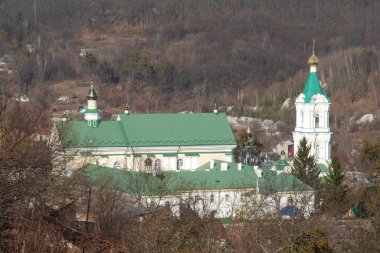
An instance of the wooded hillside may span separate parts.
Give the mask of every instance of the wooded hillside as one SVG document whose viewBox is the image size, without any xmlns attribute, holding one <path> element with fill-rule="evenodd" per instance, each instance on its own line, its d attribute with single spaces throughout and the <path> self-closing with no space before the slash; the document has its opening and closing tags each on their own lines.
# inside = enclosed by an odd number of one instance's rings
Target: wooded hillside
<svg viewBox="0 0 380 253">
<path fill-rule="evenodd" d="M 380 71 L 379 62 L 380 18 L 377 14 L 380 4 L 376 1 L 299 1 L 293 0 L 275 1 L 220 1 L 206 0 L 202 1 L 104 0 L 91 1 L 87 0 L 3 0 L 0 4 L 0 56 L 11 55 L 10 68 L 15 72 L 11 75 L 1 75 L 3 91 L 11 93 L 18 92 L 27 93 L 35 103 L 49 109 L 61 95 L 77 97 L 79 100 L 72 109 L 76 109 L 85 102 L 85 87 L 92 80 L 96 83 L 100 95 L 100 106 L 112 112 L 120 112 L 127 101 L 135 111 L 146 112 L 191 110 L 196 111 L 209 111 L 215 102 L 219 107 L 236 106 L 231 114 L 252 116 L 262 118 L 281 119 L 292 126 L 294 119 L 288 117 L 292 112 L 284 113 L 279 110 L 286 98 L 294 99 L 302 90 L 308 71 L 307 60 L 311 53 L 312 41 L 316 37 L 316 53 L 320 60 L 319 76 L 326 93 L 333 99 L 331 121 L 334 131 L 354 132 L 360 128 L 355 123 L 362 115 L 370 113 L 375 114 L 374 122 L 365 127 L 370 131 L 378 130 L 379 121 Z M 252 111 L 257 105 L 260 110 Z M 81 50 L 86 53 L 80 57 Z"/>
<path fill-rule="evenodd" d="M 71 78 L 83 71 L 72 66 L 78 59 L 70 59 L 70 54 L 79 54 L 79 48 L 95 48 L 98 53 L 98 64 L 105 60 L 118 78 L 109 78 L 106 72 L 102 78 L 105 83 L 128 80 L 134 84 L 142 82 L 160 87 L 164 93 L 199 89 L 205 86 L 206 97 L 218 97 L 225 92 L 229 98 L 232 95 L 228 88 L 234 87 L 235 91 L 249 87 L 264 90 L 277 82 L 282 82 L 294 76 L 300 69 L 307 70 L 305 63 L 311 51 L 311 41 L 315 37 L 317 41 L 317 54 L 322 58 L 321 62 L 328 66 L 322 56 L 330 55 L 334 59 L 343 61 L 354 56 L 351 48 L 367 48 L 366 52 L 358 55 L 359 61 L 354 68 L 362 68 L 367 75 L 377 69 L 380 19 L 377 14 L 380 5 L 375 1 L 280 1 L 276 2 L 248 1 L 134 1 L 107 1 L 71 0 L 65 1 L 31 0 L 14 0 L 1 2 L 1 54 L 15 53 L 26 44 L 34 44 L 41 55 L 41 59 L 59 65 L 62 71 L 45 69 L 44 81 L 50 81 L 61 78 Z M 332 92 L 347 80 L 332 79 L 331 73 L 325 73 L 327 81 L 333 82 Z M 49 58 L 51 51 L 58 53 L 60 57 Z M 21 80 L 29 84 L 36 80 Z M 340 49 L 341 54 L 333 54 Z"/>
</svg>

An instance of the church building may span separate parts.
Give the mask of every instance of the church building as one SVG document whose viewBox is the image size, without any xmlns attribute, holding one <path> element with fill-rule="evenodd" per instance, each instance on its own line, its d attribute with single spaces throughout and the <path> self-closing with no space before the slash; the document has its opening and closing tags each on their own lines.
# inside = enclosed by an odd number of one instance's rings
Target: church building
<svg viewBox="0 0 380 253">
<path fill-rule="evenodd" d="M 91 157 L 91 162 L 97 164 L 118 169 L 124 168 L 130 170 L 149 172 L 156 171 L 171 171 L 194 170 L 213 159 L 232 163 L 232 150 L 236 146 L 236 142 L 226 117 L 226 113 L 220 113 L 216 109 L 210 113 L 200 113 L 150 114 L 135 114 L 130 112 L 127 105 L 123 113 L 117 115 L 117 120 L 101 120 L 101 111 L 97 106 L 97 95 L 92 84 L 87 97 L 89 103 L 84 113 L 85 121 L 68 121 L 64 126 L 69 133 L 63 141 L 67 155 L 71 156 L 79 164 L 83 157 L 87 160 Z"/>
</svg>

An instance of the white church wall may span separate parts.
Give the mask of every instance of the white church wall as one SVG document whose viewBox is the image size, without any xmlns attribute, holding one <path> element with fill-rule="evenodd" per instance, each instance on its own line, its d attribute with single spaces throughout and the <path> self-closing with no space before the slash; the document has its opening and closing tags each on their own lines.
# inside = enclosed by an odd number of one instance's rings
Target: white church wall
<svg viewBox="0 0 380 253">
<path fill-rule="evenodd" d="M 232 161 L 232 155 L 225 155 L 228 154 L 232 154 L 233 145 L 217 145 L 213 146 L 194 146 L 181 148 L 177 146 L 167 147 L 139 147 L 135 148 L 125 147 L 104 147 L 84 148 L 80 148 L 77 150 L 67 149 L 66 153 L 75 153 L 79 160 L 82 158 L 79 152 L 88 152 L 98 158 L 93 160 L 91 163 L 97 163 L 105 166 L 112 167 L 117 160 L 121 163 L 123 168 L 136 170 L 137 171 L 144 168 L 144 162 L 147 157 L 152 157 L 153 162 L 152 166 L 154 166 L 154 159 L 161 159 L 162 169 L 165 170 L 177 170 L 177 163 L 178 159 L 182 159 L 183 163 L 183 169 L 188 170 L 194 170 L 200 166 L 212 160 Z M 103 156 L 108 156 L 108 159 L 105 163 L 103 160 L 100 162 L 96 160 Z M 200 155 L 187 156 L 186 153 L 195 153 Z M 171 155 L 176 154 L 181 151 L 176 157 Z M 165 156 L 165 154 L 170 154 L 170 156 Z"/>
<path fill-rule="evenodd" d="M 246 196 L 246 192 L 255 191 L 254 189 L 235 190 L 221 189 L 219 190 L 195 191 L 182 193 L 176 196 L 154 197 L 145 197 L 148 206 L 157 206 L 170 205 L 173 215 L 179 216 L 179 205 L 182 203 L 194 210 L 200 217 L 209 216 L 212 212 L 218 218 L 238 217 L 243 218 L 264 218 L 264 217 L 280 215 L 280 209 L 288 205 L 291 197 L 293 205 L 299 209 L 307 219 L 315 211 L 314 204 L 314 192 L 301 192 L 279 193 L 270 195 L 254 194 L 250 196 Z"/>
<path fill-rule="evenodd" d="M 229 162 L 231 162 L 230 159 L 231 158 L 224 153 L 206 153 L 204 154 L 200 154 L 198 160 L 197 167 L 198 167 L 210 162 L 212 160 L 219 160 Z"/>
<path fill-rule="evenodd" d="M 168 157 L 169 170 L 173 171 L 177 170 L 177 157 Z"/>
</svg>

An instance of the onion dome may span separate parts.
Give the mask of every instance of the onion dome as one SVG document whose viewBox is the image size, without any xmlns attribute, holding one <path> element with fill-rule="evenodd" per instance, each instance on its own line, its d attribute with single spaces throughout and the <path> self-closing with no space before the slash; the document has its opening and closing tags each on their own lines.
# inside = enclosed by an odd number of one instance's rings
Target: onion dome
<svg viewBox="0 0 380 253">
<path fill-rule="evenodd" d="M 94 88 L 93 84 L 91 81 L 91 86 L 89 91 L 88 94 L 87 99 L 90 100 L 95 100 L 97 99 L 97 95 Z"/>
<path fill-rule="evenodd" d="M 313 50 L 313 53 L 310 57 L 308 61 L 308 64 L 311 66 L 317 66 L 319 62 L 319 61 L 314 52 Z"/>
<path fill-rule="evenodd" d="M 313 49 L 312 54 L 309 59 L 308 62 L 309 65 L 312 66 L 317 66 L 319 62 L 319 61 L 315 54 L 315 38 L 313 41 Z"/>
</svg>

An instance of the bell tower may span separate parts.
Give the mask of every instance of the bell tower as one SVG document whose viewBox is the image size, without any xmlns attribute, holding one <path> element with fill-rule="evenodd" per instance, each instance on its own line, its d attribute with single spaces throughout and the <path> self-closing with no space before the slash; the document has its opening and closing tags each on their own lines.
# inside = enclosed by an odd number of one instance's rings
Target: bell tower
<svg viewBox="0 0 380 253">
<path fill-rule="evenodd" d="M 315 39 L 313 42 L 313 49 L 312 54 L 308 61 L 310 69 L 303 92 L 298 96 L 295 103 L 296 105 L 296 126 L 293 132 L 294 146 L 294 153 L 297 154 L 298 146 L 302 138 L 306 138 L 309 145 L 311 145 L 311 155 L 314 155 L 318 163 L 322 163 L 328 165 L 331 159 L 331 139 L 332 133 L 329 127 L 329 112 L 331 101 L 320 86 L 320 82 L 317 73 L 317 66 L 319 61 L 315 54 Z"/>
</svg>

